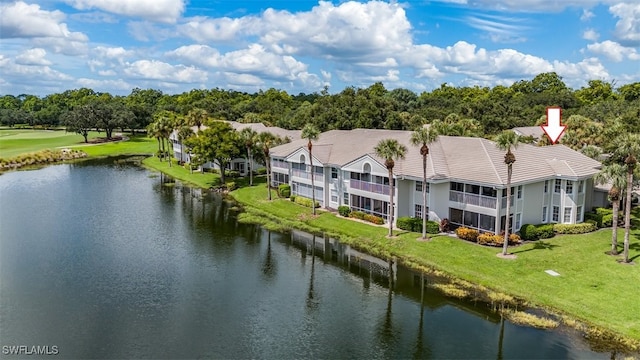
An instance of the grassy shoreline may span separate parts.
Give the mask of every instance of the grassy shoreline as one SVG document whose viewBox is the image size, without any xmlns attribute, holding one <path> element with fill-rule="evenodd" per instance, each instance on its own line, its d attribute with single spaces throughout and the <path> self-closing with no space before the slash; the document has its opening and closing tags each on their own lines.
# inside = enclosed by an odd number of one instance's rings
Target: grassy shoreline
<svg viewBox="0 0 640 360">
<path fill-rule="evenodd" d="M 238 216 L 241 222 L 259 223 L 273 230 L 287 230 L 293 228 L 313 232 L 324 232 L 375 256 L 395 258 L 404 265 L 418 270 L 433 269 L 458 279 L 470 282 L 494 291 L 525 299 L 529 305 L 574 318 L 589 325 L 588 332 L 595 333 L 611 331 L 604 337 L 613 337 L 632 348 L 640 346 L 640 324 L 637 282 L 640 277 L 640 266 L 618 264 L 616 257 L 605 255 L 610 245 L 611 230 L 607 229 L 584 235 L 565 235 L 512 248 L 511 252 L 519 257 L 515 260 L 499 259 L 496 255 L 501 249 L 480 246 L 448 236 L 439 235 L 426 242 L 418 241 L 419 234 L 398 230 L 392 239 L 385 238 L 386 229 L 344 219 L 333 213 L 322 212 L 316 217 L 310 216 L 310 210 L 284 199 L 266 200 L 267 195 L 264 180 L 260 179 L 261 183 L 253 187 L 244 187 L 230 193 L 244 208 L 244 212 Z M 634 229 L 631 236 L 631 258 L 640 258 L 640 230 Z M 558 278 L 548 275 L 544 270 L 554 270 L 561 274 Z M 640 218 L 640 209 L 635 209 L 635 216 Z"/>
<path fill-rule="evenodd" d="M 392 239 L 385 238 L 386 229 L 341 218 L 335 214 L 322 211 L 314 218 L 308 209 L 284 199 L 278 199 L 274 190 L 274 201 L 268 201 L 264 177 L 256 177 L 254 187 L 244 186 L 230 193 L 245 209 L 239 216 L 239 221 L 261 224 L 272 230 L 288 230 L 294 228 L 310 232 L 325 233 L 372 255 L 386 258 L 393 257 L 404 265 L 418 270 L 435 269 L 456 278 L 499 292 L 527 300 L 529 304 L 563 314 L 594 326 L 595 330 L 605 329 L 630 340 L 632 345 L 640 347 L 640 304 L 637 300 L 640 296 L 637 284 L 640 279 L 640 265 L 630 266 L 617 263 L 616 258 L 603 254 L 609 249 L 611 229 L 584 235 L 567 235 L 523 245 L 511 250 L 519 257 L 513 261 L 496 258 L 499 249 L 483 247 L 446 236 L 436 236 L 427 242 L 417 241 L 418 233 L 398 231 Z M 157 148 L 156 140 L 141 136 L 136 136 L 127 141 L 94 145 L 68 144 L 68 146 L 86 152 L 89 158 L 128 155 L 152 155 Z M 219 183 L 219 174 L 192 173 L 174 162 L 172 167 L 154 157 L 148 157 L 142 161 L 145 167 L 165 173 L 192 186 L 211 188 Z M 635 228 L 631 235 L 631 258 L 640 262 L 640 229 Z M 562 276 L 550 277 L 544 270 L 556 270 Z M 246 179 L 238 179 L 235 183 L 244 184 Z M 640 209 L 636 208 L 635 216 L 640 218 Z"/>
</svg>

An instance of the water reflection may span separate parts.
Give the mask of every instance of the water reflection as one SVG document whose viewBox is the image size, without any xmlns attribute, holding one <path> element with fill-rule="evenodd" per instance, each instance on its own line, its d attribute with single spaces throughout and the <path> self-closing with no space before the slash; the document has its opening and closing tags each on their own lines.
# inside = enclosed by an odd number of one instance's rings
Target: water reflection
<svg viewBox="0 0 640 360">
<path fill-rule="evenodd" d="M 503 320 L 487 303 L 450 299 L 425 285 L 434 280 L 391 262 L 364 254 L 331 238 L 294 231 L 288 234 L 273 233 L 256 226 L 238 224 L 231 204 L 220 197 L 184 186 L 166 176 L 139 169 L 128 164 L 110 162 L 100 165 L 61 165 L 31 172 L 3 174 L 0 178 L 2 202 L 13 207 L 0 206 L 0 332 L 2 344 L 58 344 L 64 358 L 408 358 L 604 358 L 608 355 L 589 351 L 577 334 L 565 331 L 543 331 L 517 326 Z M 13 191 L 27 183 L 30 191 Z M 42 175 L 59 181 L 37 181 Z M 39 204 L 39 212 L 34 215 L 32 204 Z M 51 200 L 42 204 L 45 193 Z"/>
</svg>

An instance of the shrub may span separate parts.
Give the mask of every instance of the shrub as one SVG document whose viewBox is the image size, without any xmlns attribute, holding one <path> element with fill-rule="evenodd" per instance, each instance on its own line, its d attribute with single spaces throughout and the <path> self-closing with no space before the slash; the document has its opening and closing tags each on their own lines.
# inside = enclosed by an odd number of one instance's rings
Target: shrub
<svg viewBox="0 0 640 360">
<path fill-rule="evenodd" d="M 501 235 L 490 233 L 484 233 L 477 236 L 477 240 L 478 244 L 484 245 L 495 246 L 499 246 L 503 245 L 503 238 Z"/>
<path fill-rule="evenodd" d="M 512 233 L 510 234 L 509 235 L 509 242 L 508 240 L 509 245 L 517 245 L 521 243 L 522 241 L 521 237 L 517 234 Z M 503 244 L 504 239 L 501 243 Z"/>
<path fill-rule="evenodd" d="M 541 224 L 536 226 L 538 234 L 539 239 L 546 239 L 551 238 L 555 236 L 554 225 L 555 224 Z"/>
<path fill-rule="evenodd" d="M 437 222 L 429 220 L 428 222 L 427 220 L 426 232 L 430 234 L 438 234 L 439 232 L 439 225 Z"/>
<path fill-rule="evenodd" d="M 315 201 L 315 204 L 313 203 L 311 199 L 299 196 L 296 196 L 294 202 L 307 207 L 312 207 L 313 204 L 316 208 L 320 206 L 319 205 L 318 201 Z"/>
<path fill-rule="evenodd" d="M 613 214 L 606 214 L 608 215 L 603 215 L 601 219 L 601 227 L 612 227 L 613 223 Z"/>
<path fill-rule="evenodd" d="M 409 231 L 413 231 L 412 228 L 412 218 L 407 216 L 403 216 L 405 217 L 398 217 L 396 221 L 396 227 L 403 230 Z"/>
<path fill-rule="evenodd" d="M 479 235 L 479 231 L 477 230 L 464 227 L 460 227 L 455 230 L 456 235 L 460 238 L 466 240 L 476 242 Z"/>
<path fill-rule="evenodd" d="M 290 195 L 290 200 L 293 202 L 295 202 L 296 198 L 296 195 Z"/>
<path fill-rule="evenodd" d="M 226 185 L 226 187 L 228 191 L 232 191 L 238 188 L 237 187 L 237 186 L 235 182 L 227 182 Z"/>
<path fill-rule="evenodd" d="M 240 177 L 240 173 L 238 171 L 232 170 L 229 170 L 225 171 L 225 176 L 228 177 L 232 178 L 236 178 Z"/>
<path fill-rule="evenodd" d="M 450 229 L 450 224 L 448 219 L 446 218 L 445 218 L 440 221 L 439 228 L 440 232 L 448 232 Z"/>
<path fill-rule="evenodd" d="M 377 216 L 370 214 L 365 214 L 364 216 L 364 220 L 379 225 L 384 224 L 384 221 L 382 217 Z"/>
<path fill-rule="evenodd" d="M 360 220 L 364 220 L 365 213 L 361 211 L 352 211 L 349 216 L 353 218 L 360 219 Z"/>
<path fill-rule="evenodd" d="M 595 212 L 586 212 L 584 215 L 585 222 L 588 221 L 595 221 L 597 227 L 602 228 L 600 227 L 606 226 L 603 223 L 604 216 L 609 216 L 607 215 L 599 214 Z"/>
<path fill-rule="evenodd" d="M 267 169 L 263 167 L 264 168 L 260 168 L 255 171 L 256 174 L 259 175 L 266 175 Z"/>
<path fill-rule="evenodd" d="M 291 190 L 290 185 L 286 184 L 280 184 L 278 187 L 278 191 L 281 197 L 288 198 L 289 198 L 291 194 Z"/>
<path fill-rule="evenodd" d="M 343 205 L 338 207 L 338 212 L 341 216 L 345 217 L 349 217 L 351 210 L 349 206 L 348 206 Z"/>
<path fill-rule="evenodd" d="M 526 224 L 522 225 L 519 232 L 522 239 L 530 241 L 539 239 L 539 234 L 538 230 L 536 226 L 531 224 Z"/>
<path fill-rule="evenodd" d="M 608 215 L 613 213 L 613 210 L 609 208 L 605 208 L 599 207 L 601 208 L 595 208 L 594 211 L 596 214 L 604 216 L 604 215 Z"/>
<path fill-rule="evenodd" d="M 554 224 L 553 228 L 556 233 L 561 234 L 581 234 L 591 232 L 596 230 L 596 226 L 591 223 L 583 223 L 579 224 Z"/>
</svg>

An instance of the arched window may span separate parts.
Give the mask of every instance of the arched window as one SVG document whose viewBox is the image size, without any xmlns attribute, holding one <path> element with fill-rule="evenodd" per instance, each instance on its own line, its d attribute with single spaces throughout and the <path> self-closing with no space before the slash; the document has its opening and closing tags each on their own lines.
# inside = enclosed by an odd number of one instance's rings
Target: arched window
<svg viewBox="0 0 640 360">
<path fill-rule="evenodd" d="M 371 180 L 371 165 L 368 163 L 364 163 L 363 168 L 363 173 L 361 177 L 361 180 L 366 182 L 370 182 Z"/>
<path fill-rule="evenodd" d="M 300 157 L 300 168 L 302 171 L 306 171 L 306 159 L 304 154 L 301 154 Z"/>
</svg>

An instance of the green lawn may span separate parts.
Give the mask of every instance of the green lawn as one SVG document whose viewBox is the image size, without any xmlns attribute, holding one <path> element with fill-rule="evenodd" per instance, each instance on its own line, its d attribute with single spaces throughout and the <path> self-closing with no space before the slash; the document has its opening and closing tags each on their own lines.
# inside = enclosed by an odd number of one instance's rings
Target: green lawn
<svg viewBox="0 0 640 360">
<path fill-rule="evenodd" d="M 285 221 L 286 227 L 303 227 L 308 230 L 323 231 L 340 234 L 342 240 L 367 249 L 376 254 L 389 255 L 408 260 L 412 264 L 432 267 L 464 280 L 525 299 L 533 305 L 554 309 L 584 321 L 635 339 L 640 339 L 640 249 L 640 229 L 632 230 L 630 256 L 638 265 L 624 265 L 617 262 L 617 258 L 604 254 L 610 247 L 611 229 L 584 235 L 568 235 L 515 247 L 510 250 L 517 255 L 517 260 L 504 260 L 495 256 L 501 249 L 484 247 L 447 236 L 437 236 L 428 242 L 417 241 L 419 233 L 397 232 L 397 238 L 386 239 L 386 229 L 345 219 L 331 213 L 322 212 L 315 219 L 310 216 L 311 210 L 284 199 L 266 200 L 266 188 L 263 179 L 261 184 L 236 190 L 231 195 L 245 205 L 249 218 L 290 219 Z M 559 273 L 558 277 L 549 276 L 544 270 L 553 270 Z M 640 218 L 640 209 L 636 209 L 635 214 Z M 622 230 L 618 240 L 622 242 Z"/>
<path fill-rule="evenodd" d="M 157 141 L 144 135 L 137 135 L 128 139 L 130 140 L 100 144 L 79 145 L 73 148 L 86 152 L 91 157 L 109 156 L 128 155 L 149 155 L 154 154 L 157 150 Z"/>
<path fill-rule="evenodd" d="M 156 157 L 149 157 L 143 160 L 143 164 L 149 168 L 160 171 L 174 178 L 182 181 L 192 186 L 196 186 L 202 188 L 210 188 L 220 184 L 220 177 L 218 174 L 210 173 L 206 173 L 194 172 L 192 175 L 189 170 L 177 164 L 177 163 L 174 159 L 170 168 L 167 161 L 161 161 Z"/>
<path fill-rule="evenodd" d="M 80 144 L 85 140 L 82 136 L 74 133 L 68 133 L 62 130 L 48 130 L 14 129 L 4 129 L 0 131 L 0 157 L 5 158 L 10 158 L 18 155 L 24 153 L 34 152 L 47 149 L 52 149 Z M 91 132 L 89 138 L 94 138 L 101 135 L 96 132 Z"/>
</svg>

